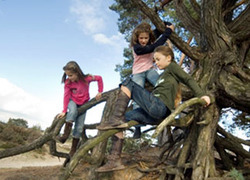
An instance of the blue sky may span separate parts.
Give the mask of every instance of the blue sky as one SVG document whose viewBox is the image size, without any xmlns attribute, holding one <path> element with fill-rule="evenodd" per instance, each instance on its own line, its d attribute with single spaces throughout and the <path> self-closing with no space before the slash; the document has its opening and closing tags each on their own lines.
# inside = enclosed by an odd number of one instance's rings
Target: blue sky
<svg viewBox="0 0 250 180">
<path fill-rule="evenodd" d="M 115 65 L 123 63 L 123 48 L 128 46 L 123 37 L 118 30 L 117 24 L 118 14 L 110 10 L 109 7 L 115 1 L 109 0 L 25 0 L 20 1 L 16 0 L 0 0 L 0 97 L 0 120 L 6 122 L 10 118 L 22 118 L 28 121 L 30 126 L 39 125 L 44 129 L 50 125 L 55 115 L 62 111 L 63 95 L 63 84 L 60 83 L 63 72 L 62 68 L 69 60 L 74 60 L 78 62 L 84 73 L 89 73 L 95 75 L 102 75 L 104 83 L 104 92 L 117 87 L 120 80 L 119 73 L 114 71 Z M 103 103 L 87 113 L 86 123 L 96 122 L 100 122 Z M 90 94 L 92 98 L 97 94 L 97 83 L 93 82 L 90 87 Z"/>
</svg>

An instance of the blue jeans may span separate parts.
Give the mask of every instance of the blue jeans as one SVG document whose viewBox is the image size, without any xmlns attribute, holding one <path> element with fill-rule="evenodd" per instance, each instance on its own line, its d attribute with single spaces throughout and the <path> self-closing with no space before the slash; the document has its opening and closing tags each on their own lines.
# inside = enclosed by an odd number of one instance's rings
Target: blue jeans
<svg viewBox="0 0 250 180">
<path fill-rule="evenodd" d="M 134 120 L 140 123 L 141 124 L 145 124 L 156 125 L 160 124 L 162 120 L 166 118 L 171 112 L 159 98 L 154 96 L 154 95 L 131 80 L 131 78 L 127 78 L 122 84 L 122 85 L 127 87 L 130 90 L 131 94 L 131 99 L 132 99 L 141 107 L 136 109 L 135 109 L 126 113 L 125 116 L 126 121 Z"/>
<path fill-rule="evenodd" d="M 86 112 L 82 114 L 78 114 L 78 110 L 76 109 L 80 106 L 78 105 L 74 102 L 75 101 L 70 100 L 68 106 L 68 111 L 66 117 L 66 122 L 72 122 L 72 121 L 74 122 L 73 137 L 76 138 L 80 138 L 82 135 L 84 124 L 86 116 Z"/>
<path fill-rule="evenodd" d="M 148 70 L 137 74 L 133 74 L 132 79 L 133 81 L 139 85 L 144 88 L 145 84 L 145 81 L 148 80 L 154 87 L 159 77 L 159 75 L 155 69 L 150 69 Z M 139 107 L 135 102 L 133 105 L 133 109 L 135 109 Z"/>
</svg>

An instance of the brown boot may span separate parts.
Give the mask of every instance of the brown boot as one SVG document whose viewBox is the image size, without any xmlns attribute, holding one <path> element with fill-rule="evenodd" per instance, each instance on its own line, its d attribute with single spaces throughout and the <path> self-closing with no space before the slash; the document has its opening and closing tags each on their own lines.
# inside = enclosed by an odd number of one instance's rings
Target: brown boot
<svg viewBox="0 0 250 180">
<path fill-rule="evenodd" d="M 127 128 L 129 124 L 125 123 L 125 119 L 124 115 L 127 108 L 127 106 L 129 102 L 130 98 L 121 90 L 120 91 L 117 100 L 115 103 L 114 108 L 113 114 L 110 117 L 108 121 L 108 122 L 100 124 L 102 125 L 97 126 L 97 129 L 101 130 L 105 130 L 119 128 Z"/>
<path fill-rule="evenodd" d="M 73 123 L 67 122 L 65 124 L 64 132 L 62 136 L 57 136 L 57 138 L 56 138 L 59 142 L 64 143 L 65 143 L 65 142 L 68 138 L 71 132 L 72 127 Z"/>
<path fill-rule="evenodd" d="M 74 157 L 73 156 L 75 153 L 77 149 L 78 144 L 80 139 L 78 138 L 73 138 L 71 149 L 69 153 L 70 157 Z"/>
<path fill-rule="evenodd" d="M 114 135 L 113 137 L 112 135 L 112 143 L 111 152 L 109 156 L 107 158 L 108 160 L 106 164 L 95 170 L 97 172 L 106 172 L 118 170 L 125 169 L 125 167 L 122 163 L 121 156 L 123 141 L 123 139 L 120 139 Z"/>
</svg>

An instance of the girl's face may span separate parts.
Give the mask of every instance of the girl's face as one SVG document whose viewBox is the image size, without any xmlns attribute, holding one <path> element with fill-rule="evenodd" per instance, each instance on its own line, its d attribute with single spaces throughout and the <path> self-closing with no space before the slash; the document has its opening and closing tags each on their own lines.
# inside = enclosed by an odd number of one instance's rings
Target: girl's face
<svg viewBox="0 0 250 180">
<path fill-rule="evenodd" d="M 74 82 L 78 81 L 78 77 L 77 74 L 72 72 L 73 71 L 66 70 L 65 73 L 68 77 L 68 79 L 72 82 Z"/>
<path fill-rule="evenodd" d="M 146 46 L 148 44 L 149 40 L 149 33 L 143 32 L 144 33 L 140 33 L 138 37 L 138 41 L 141 46 Z"/>
<path fill-rule="evenodd" d="M 159 52 L 155 52 L 154 55 L 154 59 L 157 66 L 160 70 L 164 69 L 171 63 L 171 59 L 172 59 L 170 55 L 166 56 Z"/>
</svg>

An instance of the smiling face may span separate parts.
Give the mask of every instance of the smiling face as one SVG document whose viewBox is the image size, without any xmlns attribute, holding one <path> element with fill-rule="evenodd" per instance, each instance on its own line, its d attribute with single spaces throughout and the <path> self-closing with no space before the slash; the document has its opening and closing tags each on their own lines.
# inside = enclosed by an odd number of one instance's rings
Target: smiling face
<svg viewBox="0 0 250 180">
<path fill-rule="evenodd" d="M 171 55 L 168 55 L 166 56 L 159 52 L 155 52 L 154 55 L 154 59 L 157 66 L 160 70 L 165 69 L 171 62 Z"/>
<path fill-rule="evenodd" d="M 145 32 L 141 32 L 143 33 L 140 33 L 138 37 L 138 41 L 141 46 L 146 46 L 148 44 L 149 40 L 150 36 L 149 38 L 149 33 Z"/>
<path fill-rule="evenodd" d="M 69 77 L 68 78 L 71 82 L 75 82 L 78 81 L 78 77 L 77 74 L 72 72 L 73 71 L 65 70 L 65 74 Z"/>
</svg>

